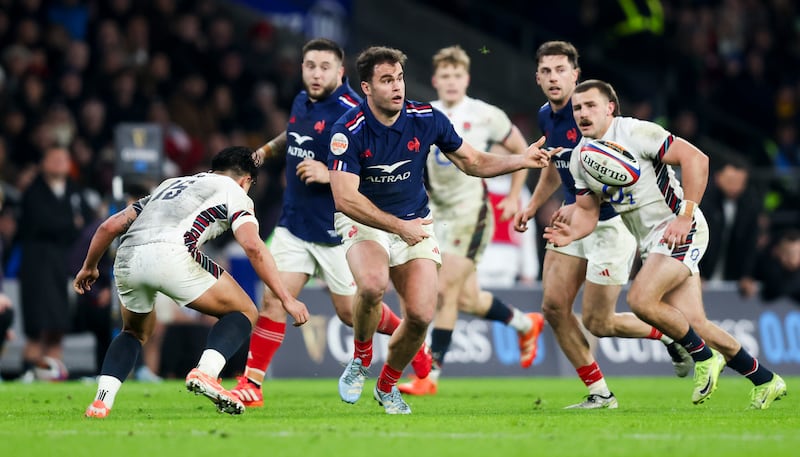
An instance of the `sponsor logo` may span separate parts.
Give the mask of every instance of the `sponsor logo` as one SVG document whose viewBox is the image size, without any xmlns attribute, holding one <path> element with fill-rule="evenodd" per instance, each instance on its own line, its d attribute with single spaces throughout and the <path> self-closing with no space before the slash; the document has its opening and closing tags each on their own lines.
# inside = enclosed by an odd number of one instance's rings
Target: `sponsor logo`
<svg viewBox="0 0 800 457">
<path fill-rule="evenodd" d="M 323 120 L 317 121 L 314 125 L 314 130 L 318 133 L 322 133 L 325 127 L 326 123 L 324 119 Z"/>
<path fill-rule="evenodd" d="M 296 122 L 296 118 L 295 116 L 291 116 L 289 122 L 290 123 L 292 124 Z"/>
<path fill-rule="evenodd" d="M 463 125 L 463 131 L 466 132 L 470 131 L 471 129 L 471 123 L 469 122 L 464 122 Z"/>
<path fill-rule="evenodd" d="M 599 274 L 600 276 L 609 277 L 610 277 L 610 273 L 608 269 L 606 268 L 607 269 L 603 269 Z"/>
<path fill-rule="evenodd" d="M 306 159 L 304 158 L 314 159 L 315 155 L 314 151 L 301 148 L 294 146 L 287 146 L 287 154 L 292 156 L 301 158 Z"/>
<path fill-rule="evenodd" d="M 373 157 L 373 154 L 370 149 L 367 149 L 360 154 L 360 158 L 364 159 Z"/>
<path fill-rule="evenodd" d="M 377 169 L 387 174 L 393 173 L 395 171 L 400 167 L 405 164 L 411 162 L 411 160 L 402 160 L 389 165 L 377 165 L 366 167 L 372 169 Z"/>
<path fill-rule="evenodd" d="M 356 226 L 354 225 L 353 225 L 348 233 L 348 237 L 351 238 L 352 238 L 357 234 L 358 230 Z"/>
<path fill-rule="evenodd" d="M 407 180 L 411 176 L 411 172 L 409 171 L 403 173 L 395 175 L 368 176 L 364 178 L 365 181 L 373 183 L 392 183 Z"/>
<path fill-rule="evenodd" d="M 412 140 L 407 143 L 407 147 L 409 151 L 414 152 L 419 152 L 421 143 L 420 142 L 416 136 Z"/>
<path fill-rule="evenodd" d="M 606 167 L 600 163 L 594 160 L 587 154 L 582 154 L 582 160 L 586 165 L 592 169 L 596 170 L 600 174 L 606 176 L 617 181 L 624 182 L 628 181 L 628 176 L 626 174 L 617 172 Z"/>
<path fill-rule="evenodd" d="M 296 132 L 288 132 L 289 135 L 293 137 L 295 141 L 298 145 L 302 145 L 304 143 L 308 141 L 313 140 L 313 137 L 309 136 L 305 136 L 300 134 Z"/>
<path fill-rule="evenodd" d="M 349 141 L 346 135 L 340 132 L 338 132 L 332 136 L 330 144 L 330 148 L 331 152 L 335 155 L 342 155 L 348 149 L 349 145 Z"/>
</svg>

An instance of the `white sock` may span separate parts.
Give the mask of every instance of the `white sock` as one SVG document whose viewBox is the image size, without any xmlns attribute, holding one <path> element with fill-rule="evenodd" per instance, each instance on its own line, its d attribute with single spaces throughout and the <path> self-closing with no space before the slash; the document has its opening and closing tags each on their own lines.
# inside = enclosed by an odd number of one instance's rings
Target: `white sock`
<svg viewBox="0 0 800 457">
<path fill-rule="evenodd" d="M 202 354 L 197 366 L 199 370 L 215 379 L 218 379 L 219 374 L 226 364 L 226 359 L 221 353 L 213 349 L 206 349 Z"/>
<path fill-rule="evenodd" d="M 662 336 L 660 339 L 660 340 L 665 346 L 668 345 L 672 344 L 674 341 L 673 339 L 666 335 L 662 335 Z"/>
<path fill-rule="evenodd" d="M 432 382 L 437 383 L 441 374 L 441 368 L 437 368 L 435 365 L 431 370 L 428 376 Z"/>
<path fill-rule="evenodd" d="M 593 395 L 599 395 L 604 397 L 608 397 L 610 395 L 610 391 L 608 387 L 604 378 L 601 379 L 592 384 L 588 386 L 589 393 Z"/>
<path fill-rule="evenodd" d="M 111 409 L 115 401 L 115 397 L 121 386 L 122 381 L 113 376 L 105 375 L 101 375 L 98 379 L 98 387 L 95 399 L 103 401 L 107 408 Z"/>
<path fill-rule="evenodd" d="M 515 329 L 517 332 L 522 334 L 526 333 L 530 330 L 532 326 L 532 322 L 530 318 L 524 313 L 517 309 L 512 307 L 513 316 L 511 320 L 508 325 Z"/>
</svg>

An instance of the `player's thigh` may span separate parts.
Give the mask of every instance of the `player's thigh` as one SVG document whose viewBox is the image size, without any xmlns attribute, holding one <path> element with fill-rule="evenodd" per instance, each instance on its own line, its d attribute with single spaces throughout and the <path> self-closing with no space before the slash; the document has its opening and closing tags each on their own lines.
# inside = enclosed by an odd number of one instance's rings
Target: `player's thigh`
<svg viewBox="0 0 800 457">
<path fill-rule="evenodd" d="M 707 319 L 702 298 L 702 287 L 700 279 L 698 275 L 693 275 L 688 277 L 681 283 L 671 290 L 666 293 L 663 299 L 665 302 L 677 308 L 684 314 L 691 325 L 696 327 L 700 325 L 705 325 Z"/>
<path fill-rule="evenodd" d="M 493 213 L 487 200 L 483 205 L 467 210 L 459 215 L 456 211 L 448 211 L 436 214 L 434 225 L 434 233 L 439 243 L 440 251 L 444 254 L 450 254 L 466 258 L 477 264 L 481 261 L 481 258 L 487 247 L 491 242 L 495 227 Z"/>
<path fill-rule="evenodd" d="M 372 293 L 382 293 L 388 287 L 389 275 L 390 247 L 390 237 L 388 233 L 357 222 L 342 213 L 336 213 L 334 219 L 335 230 L 342 236 L 346 255 L 346 260 L 355 282 L 362 294 L 366 291 Z"/>
<path fill-rule="evenodd" d="M 455 294 L 453 301 L 457 297 L 458 293 L 464 288 L 466 281 L 470 275 L 475 273 L 475 263 L 468 258 L 457 254 L 450 254 L 446 252 L 442 254 L 442 264 L 438 272 L 439 278 L 439 289 L 441 293 Z"/>
<path fill-rule="evenodd" d="M 143 313 L 137 313 L 125 308 L 123 305 L 120 309 L 123 326 L 121 330 L 129 332 L 132 334 L 143 344 L 148 340 L 153 333 L 156 323 L 156 312 L 154 311 Z"/>
<path fill-rule="evenodd" d="M 542 284 L 543 288 L 543 306 L 567 312 L 571 312 L 574 301 L 581 286 L 585 281 L 587 259 L 573 255 L 568 254 L 555 250 L 547 250 L 544 259 Z"/>
<path fill-rule="evenodd" d="M 214 284 L 186 306 L 208 315 L 220 317 L 233 312 L 242 312 L 254 323 L 257 316 L 257 309 L 252 300 L 237 282 L 233 278 L 228 272 L 222 272 Z"/>
<path fill-rule="evenodd" d="M 286 227 L 276 227 L 269 248 L 270 252 L 274 259 L 278 271 L 285 272 L 303 273 L 310 276 L 315 273 L 316 266 L 316 262 L 313 255 L 308 248 L 311 244 L 293 235 Z"/>
<path fill-rule="evenodd" d="M 328 288 L 333 294 L 354 296 L 356 287 L 353 276 L 347 261 L 346 250 L 344 244 L 329 246 L 331 245 L 309 244 L 308 248 L 315 261 L 317 274 L 326 284 Z"/>
<path fill-rule="evenodd" d="M 616 304 L 623 285 L 615 285 L 597 284 L 587 279 L 584 286 L 582 306 L 582 313 L 584 322 L 591 321 L 606 321 L 612 319 L 616 309 Z"/>
<path fill-rule="evenodd" d="M 634 279 L 628 293 L 627 300 L 634 312 L 644 311 L 640 307 L 654 305 L 663 300 L 667 293 L 677 288 L 689 275 L 689 270 L 682 262 L 669 256 L 652 252 L 646 258 L 641 268 Z"/>
<path fill-rule="evenodd" d="M 354 295 L 342 295 L 334 293 L 331 290 L 330 296 L 335 312 L 341 321 L 351 328 L 353 324 L 353 313 Z"/>
<path fill-rule="evenodd" d="M 402 298 L 401 304 L 404 309 L 403 317 L 411 322 L 427 326 L 434 317 L 437 292 L 437 264 L 430 259 L 418 258 L 391 268 L 392 281 L 398 294 Z"/>
</svg>

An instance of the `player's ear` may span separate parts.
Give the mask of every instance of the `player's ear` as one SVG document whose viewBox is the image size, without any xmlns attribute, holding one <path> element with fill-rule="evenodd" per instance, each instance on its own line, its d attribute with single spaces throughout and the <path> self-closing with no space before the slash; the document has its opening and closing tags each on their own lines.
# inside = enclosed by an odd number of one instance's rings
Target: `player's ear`
<svg viewBox="0 0 800 457">
<path fill-rule="evenodd" d="M 366 96 L 370 95 L 370 90 L 369 83 L 365 81 L 361 81 L 360 86 L 362 90 L 362 91 L 365 95 Z"/>
</svg>

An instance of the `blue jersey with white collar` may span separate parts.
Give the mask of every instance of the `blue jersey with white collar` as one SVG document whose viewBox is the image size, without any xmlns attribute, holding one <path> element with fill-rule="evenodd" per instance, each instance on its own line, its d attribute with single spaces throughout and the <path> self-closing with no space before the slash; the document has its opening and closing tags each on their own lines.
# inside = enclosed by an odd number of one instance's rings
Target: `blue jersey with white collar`
<svg viewBox="0 0 800 457">
<path fill-rule="evenodd" d="M 538 122 L 540 130 L 546 138 L 545 147 L 563 147 L 562 151 L 551 158 L 551 164 L 555 166 L 561 178 L 564 192 L 564 200 L 566 204 L 576 203 L 576 191 L 575 182 L 569 168 L 570 161 L 573 150 L 580 140 L 581 134 L 574 119 L 571 99 L 562 110 L 554 112 L 549 102 L 544 104 L 540 109 L 538 115 Z M 607 220 L 617 215 L 610 203 L 602 202 L 600 212 L 600 220 Z"/>
<path fill-rule="evenodd" d="M 345 79 L 343 84 L 327 97 L 316 102 L 310 100 L 306 91 L 302 91 L 294 98 L 287 130 L 286 168 L 285 172 L 286 188 L 284 193 L 282 213 L 278 225 L 287 228 L 292 234 L 305 241 L 329 244 L 339 244 L 342 240 L 333 227 L 334 202 L 329 184 L 312 183 L 306 184 L 296 174 L 296 166 L 306 158 L 312 159 L 327 164 L 331 129 L 335 122 L 347 111 L 360 103 L 361 99 L 353 90 Z"/>
<path fill-rule="evenodd" d="M 328 158 L 329 169 L 353 173 L 360 176 L 359 191 L 373 202 L 380 210 L 406 220 L 427 216 L 429 212 L 427 195 L 423 181 L 427 157 L 432 145 L 436 145 L 444 153 L 456 151 L 463 142 L 446 116 L 429 104 L 406 100 L 405 107 L 393 125 L 388 127 L 380 123 L 371 112 L 366 101 L 349 111 L 336 122 L 331 133 L 330 154 Z"/>
</svg>

